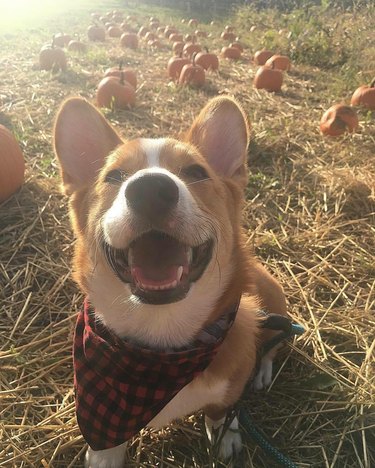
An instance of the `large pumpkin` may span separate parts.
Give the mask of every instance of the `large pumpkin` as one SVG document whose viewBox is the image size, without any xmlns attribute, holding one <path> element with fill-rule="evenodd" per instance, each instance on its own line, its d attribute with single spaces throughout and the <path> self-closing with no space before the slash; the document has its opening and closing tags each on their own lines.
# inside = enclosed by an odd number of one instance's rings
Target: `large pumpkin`
<svg viewBox="0 0 375 468">
<path fill-rule="evenodd" d="M 350 132 L 354 132 L 358 128 L 359 124 L 358 117 L 355 110 L 351 107 L 343 104 L 336 104 L 328 109 L 323 115 L 321 119 L 320 126 L 320 130 L 324 135 L 335 136 L 339 136 L 343 134 L 347 131 Z"/>
<path fill-rule="evenodd" d="M 96 95 L 97 103 L 100 107 L 123 109 L 135 105 L 136 99 L 136 93 L 133 86 L 122 78 L 110 76 L 102 79 L 98 86 Z"/>
<path fill-rule="evenodd" d="M 0 125 L 0 203 L 8 198 L 19 189 L 23 183 L 24 179 L 25 165 L 23 155 L 19 146 L 13 134 L 4 126 Z"/>
<path fill-rule="evenodd" d="M 256 64 L 261 65 L 261 66 L 265 64 L 268 59 L 274 55 L 273 51 L 265 50 L 264 49 L 256 52 L 255 51 L 254 57 L 253 59 Z"/>
<path fill-rule="evenodd" d="M 276 69 L 272 69 L 265 66 L 261 66 L 257 71 L 254 78 L 254 87 L 258 89 L 264 89 L 270 92 L 280 91 L 283 81 L 283 75 L 282 71 Z"/>
<path fill-rule="evenodd" d="M 218 70 L 219 66 L 219 60 L 216 54 L 209 53 L 208 49 L 206 47 L 206 52 L 199 52 L 195 57 L 195 64 L 200 66 L 207 70 L 211 69 L 212 70 Z"/>
<path fill-rule="evenodd" d="M 290 71 L 291 65 L 290 59 L 286 56 L 276 54 L 272 56 L 266 61 L 265 66 L 269 67 L 273 69 L 276 69 L 284 71 Z"/>
<path fill-rule="evenodd" d="M 51 70 L 56 73 L 59 70 L 65 71 L 67 68 L 67 61 L 65 53 L 61 48 L 57 47 L 53 44 L 48 44 L 42 47 L 39 54 L 39 61 L 40 69 L 45 70 Z"/>
<path fill-rule="evenodd" d="M 375 78 L 369 86 L 365 85 L 359 87 L 354 93 L 351 99 L 351 106 L 362 106 L 366 107 L 371 110 L 375 110 Z"/>
<path fill-rule="evenodd" d="M 193 56 L 193 62 L 185 65 L 182 69 L 180 74 L 178 83 L 181 85 L 187 85 L 197 87 L 202 87 L 205 83 L 205 72 L 204 68 L 200 66 L 195 64 L 195 56 Z"/>
</svg>

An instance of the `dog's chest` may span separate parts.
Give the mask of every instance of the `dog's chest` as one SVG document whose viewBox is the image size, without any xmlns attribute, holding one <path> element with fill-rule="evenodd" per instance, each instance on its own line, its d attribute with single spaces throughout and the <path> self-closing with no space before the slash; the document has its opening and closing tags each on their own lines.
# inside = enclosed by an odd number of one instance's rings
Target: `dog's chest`
<svg viewBox="0 0 375 468">
<path fill-rule="evenodd" d="M 193 413 L 203 408 L 208 405 L 214 404 L 215 405 L 223 403 L 227 394 L 229 383 L 227 380 L 216 380 L 210 381 L 205 378 L 204 374 L 196 378 L 182 389 L 147 426 L 154 428 L 160 428 L 172 422 L 172 421 Z"/>
</svg>

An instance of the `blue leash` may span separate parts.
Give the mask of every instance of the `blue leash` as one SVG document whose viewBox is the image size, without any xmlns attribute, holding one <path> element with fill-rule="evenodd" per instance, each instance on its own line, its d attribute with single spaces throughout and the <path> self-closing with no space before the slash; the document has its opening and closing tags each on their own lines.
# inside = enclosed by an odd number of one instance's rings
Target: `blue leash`
<svg viewBox="0 0 375 468">
<path fill-rule="evenodd" d="M 239 422 L 245 429 L 247 433 L 279 466 L 289 468 L 297 468 L 297 465 L 289 459 L 274 447 L 268 441 L 255 426 L 251 418 L 249 411 L 245 408 L 241 408 L 239 411 Z M 266 343 L 261 351 L 262 355 L 266 354 L 274 347 L 284 340 L 296 335 L 300 335 L 304 333 L 305 329 L 301 325 L 292 323 L 289 318 L 275 314 L 265 314 L 265 319 L 262 323 L 262 327 L 274 330 L 282 330 L 281 332 Z"/>
</svg>

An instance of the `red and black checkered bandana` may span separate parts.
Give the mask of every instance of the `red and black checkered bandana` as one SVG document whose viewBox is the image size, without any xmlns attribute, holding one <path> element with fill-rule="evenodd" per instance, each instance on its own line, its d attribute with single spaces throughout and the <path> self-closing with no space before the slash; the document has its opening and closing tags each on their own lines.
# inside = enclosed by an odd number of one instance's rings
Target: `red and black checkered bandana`
<svg viewBox="0 0 375 468">
<path fill-rule="evenodd" d="M 75 333 L 73 354 L 74 360 L 74 378 L 77 420 L 81 431 L 86 441 L 92 449 L 99 450 L 111 448 L 121 444 L 130 439 L 149 423 L 177 393 L 207 367 L 214 357 L 227 332 L 233 323 L 239 305 L 239 301 L 228 310 L 214 323 L 203 329 L 191 347 L 173 352 L 163 352 L 140 347 L 119 338 L 97 320 L 93 309 L 86 299 L 83 310 L 78 315 Z"/>
</svg>

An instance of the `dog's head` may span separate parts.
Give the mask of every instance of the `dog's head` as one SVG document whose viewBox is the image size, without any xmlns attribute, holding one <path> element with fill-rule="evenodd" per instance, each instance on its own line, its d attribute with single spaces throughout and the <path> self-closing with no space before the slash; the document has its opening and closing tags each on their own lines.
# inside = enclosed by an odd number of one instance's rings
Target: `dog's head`
<svg viewBox="0 0 375 468">
<path fill-rule="evenodd" d="M 249 132 L 244 113 L 234 100 L 223 96 L 210 101 L 197 118 L 183 141 L 170 138 L 123 141 L 98 111 L 83 99 L 73 98 L 65 102 L 59 112 L 55 128 L 55 148 L 60 164 L 65 191 L 70 197 L 71 217 L 77 240 L 75 252 L 75 273 L 77 281 L 90 298 L 99 317 L 120 336 L 126 336 L 152 346 L 182 346 L 215 314 L 242 292 L 244 271 L 241 255 L 240 222 L 244 185 L 246 181 L 246 158 Z"/>
</svg>

